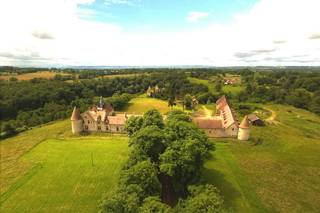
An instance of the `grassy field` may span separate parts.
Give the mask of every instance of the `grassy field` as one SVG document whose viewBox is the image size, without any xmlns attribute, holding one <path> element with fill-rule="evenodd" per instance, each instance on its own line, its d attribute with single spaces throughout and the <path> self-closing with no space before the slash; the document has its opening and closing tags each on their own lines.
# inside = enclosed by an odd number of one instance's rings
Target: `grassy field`
<svg viewBox="0 0 320 213">
<path fill-rule="evenodd" d="M 1 181 L 0 212 L 98 212 L 98 202 L 102 197 L 104 193 L 114 188 L 118 178 L 118 173 L 121 167 L 128 155 L 127 137 L 104 135 L 96 136 L 74 137 L 70 135 L 70 125 L 69 121 L 63 121 L 40 128 L 36 128 L 20 135 L 1 142 Z"/>
<path fill-rule="evenodd" d="M 128 107 L 123 111 L 125 111 L 129 114 L 135 114 L 139 115 L 142 114 L 151 109 L 156 109 L 160 111 L 161 113 L 165 114 L 171 110 L 171 107 L 168 107 L 168 102 L 163 100 L 153 98 L 149 98 L 145 96 L 147 95 L 142 95 L 138 97 L 131 100 Z M 173 109 L 178 109 L 182 110 L 182 106 L 174 106 Z"/>
<path fill-rule="evenodd" d="M 216 149 L 212 154 L 212 159 L 205 164 L 205 168 L 203 172 L 203 178 L 205 182 L 213 184 L 218 187 L 225 201 L 225 207 L 232 210 L 236 212 L 265 212 L 265 210 L 256 194 L 255 190 L 250 184 L 248 178 L 244 173 L 237 163 L 234 156 L 231 151 L 228 143 L 219 142 L 214 145 Z"/>
<path fill-rule="evenodd" d="M 215 83 L 212 81 L 202 79 L 191 77 L 189 77 L 188 80 L 193 83 L 198 84 L 202 84 L 208 87 L 209 91 L 212 93 L 216 93 L 215 87 Z"/>
<path fill-rule="evenodd" d="M 40 71 L 42 72 L 27 73 L 19 75 L 0 75 L 0 80 L 8 80 L 12 77 L 17 78 L 19 80 L 30 80 L 36 78 L 40 78 L 53 79 L 56 74 L 65 75 L 69 75 L 69 74 L 57 72 L 45 71 Z"/>
<path fill-rule="evenodd" d="M 206 162 L 203 174 L 203 181 L 215 184 L 220 190 L 225 201 L 225 206 L 235 212 L 317 212 L 320 208 L 319 198 L 320 194 L 320 117 L 306 111 L 283 105 L 260 105 L 272 110 L 276 113 L 274 124 L 263 127 L 253 127 L 250 142 L 241 142 L 234 139 L 212 139 L 216 147 L 212 159 Z M 96 135 L 77 137 L 71 135 L 69 120 L 61 121 L 28 131 L 11 138 L 1 141 L 1 172 L 0 177 L 1 195 L 0 200 L 1 212 L 96 212 L 98 208 L 98 202 L 104 193 L 112 189 L 117 181 L 119 169 L 128 155 L 127 138 L 120 135 Z M 133 104 L 128 108 L 133 112 L 138 108 L 137 104 L 143 107 L 138 113 L 145 111 L 149 100 L 151 105 L 166 112 L 166 103 L 155 99 L 140 97 L 133 100 Z M 262 139 L 262 144 L 254 145 L 257 138 Z"/>
<path fill-rule="evenodd" d="M 234 140 L 215 139 L 217 149 L 214 153 L 214 158 L 206 164 L 205 176 L 207 181 L 215 183 L 220 189 L 226 200 L 227 205 L 240 212 L 261 212 L 265 211 L 272 212 L 317 212 L 320 208 L 320 154 L 320 117 L 309 112 L 288 106 L 275 105 L 266 106 L 276 112 L 276 125 L 268 125 L 265 127 L 253 127 L 251 135 L 252 139 L 248 142 L 242 142 Z M 258 138 L 262 138 L 263 143 L 255 146 L 253 141 Z"/>
<path fill-rule="evenodd" d="M 134 77 L 138 77 L 142 75 L 150 75 L 147 73 L 135 73 L 131 74 L 120 74 L 108 75 L 104 75 L 103 78 L 109 78 L 107 79 L 118 78 L 116 77 L 121 78 L 127 78 Z"/>
<path fill-rule="evenodd" d="M 214 94 L 218 92 L 216 90 L 215 87 L 215 82 L 212 80 L 213 81 L 201 79 L 191 77 L 187 78 L 193 83 L 200 84 L 202 84 L 208 87 L 209 91 Z M 223 85 L 222 90 L 225 93 L 233 93 L 231 94 L 239 93 L 244 90 L 244 87 L 238 84 L 236 85 Z"/>
</svg>

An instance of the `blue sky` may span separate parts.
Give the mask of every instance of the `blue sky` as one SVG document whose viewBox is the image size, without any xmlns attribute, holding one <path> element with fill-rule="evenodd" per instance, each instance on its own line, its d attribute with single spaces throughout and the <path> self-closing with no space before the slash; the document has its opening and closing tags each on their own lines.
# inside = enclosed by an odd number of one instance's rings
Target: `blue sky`
<svg viewBox="0 0 320 213">
<path fill-rule="evenodd" d="M 66 66 L 70 65 L 107 66 L 165 66 L 182 65 L 229 66 L 254 66 L 261 65 L 278 66 L 301 65 L 310 66 L 315 65 L 320 66 L 320 0 L 30 0 L 26 1 L 16 0 L 0 0 L 0 65 L 27 66 Z"/>
<path fill-rule="evenodd" d="M 232 19 L 234 14 L 247 11 L 252 7 L 257 0 L 157 0 L 128 0 L 112 1 L 98 0 L 91 4 L 80 5 L 80 9 L 91 10 L 93 14 L 85 18 L 97 21 L 118 24 L 128 30 L 137 30 L 141 31 L 142 29 L 156 31 L 170 30 L 177 31 L 186 29 L 203 27 L 203 26 L 214 23 L 223 23 L 230 22 Z M 186 21 L 186 16 L 193 11 L 197 11 L 207 13 L 208 16 L 196 24 Z"/>
</svg>

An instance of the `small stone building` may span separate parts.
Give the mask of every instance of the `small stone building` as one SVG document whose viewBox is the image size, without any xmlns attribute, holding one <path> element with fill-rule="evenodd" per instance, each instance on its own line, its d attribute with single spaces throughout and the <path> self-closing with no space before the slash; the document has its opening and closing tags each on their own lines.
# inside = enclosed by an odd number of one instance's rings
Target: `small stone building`
<svg viewBox="0 0 320 213">
<path fill-rule="evenodd" d="M 248 115 L 248 119 L 250 123 L 251 124 L 257 126 L 263 126 L 265 125 L 263 121 L 264 120 L 262 120 L 255 114 L 250 114 Z"/>
<path fill-rule="evenodd" d="M 127 114 L 116 114 L 112 106 L 110 105 L 105 105 L 100 97 L 100 102 L 98 106 L 93 106 L 88 110 L 81 114 L 79 109 L 76 106 L 74 109 L 71 118 L 72 130 L 73 134 L 77 134 L 83 132 L 106 132 L 121 133 L 125 132 L 125 125 L 127 118 Z"/>
<path fill-rule="evenodd" d="M 147 90 L 147 92 L 146 92 L 148 97 L 154 97 L 158 94 L 161 94 L 162 90 L 162 89 L 159 88 L 157 84 L 155 87 L 153 87 L 149 86 Z"/>
</svg>

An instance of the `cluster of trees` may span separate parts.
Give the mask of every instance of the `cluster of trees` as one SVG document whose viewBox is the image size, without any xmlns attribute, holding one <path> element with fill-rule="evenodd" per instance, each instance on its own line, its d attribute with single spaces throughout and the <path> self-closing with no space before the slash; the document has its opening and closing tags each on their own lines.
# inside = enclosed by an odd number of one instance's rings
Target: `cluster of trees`
<svg viewBox="0 0 320 213">
<path fill-rule="evenodd" d="M 115 213 L 158 212 L 220 212 L 223 208 L 223 200 L 220 196 L 218 191 L 213 185 L 200 185 L 199 180 L 204 161 L 209 157 L 210 152 L 213 148 L 206 135 L 196 127 L 191 121 L 190 117 L 181 111 L 174 110 L 169 113 L 166 122 L 164 123 L 162 116 L 157 110 L 151 110 L 145 113 L 143 117 L 133 117 L 128 120 L 126 127 L 128 134 L 130 138 L 129 143 L 132 148 L 129 158 L 122 170 L 120 177 L 120 181 L 116 190 L 109 193 L 103 201 L 101 207 L 102 212 Z"/>
<path fill-rule="evenodd" d="M 96 79 L 79 81 L 72 83 L 65 82 L 60 80 L 35 79 L 28 81 L 0 81 L 0 107 L 1 133 L 2 137 L 12 135 L 12 132 L 20 132 L 27 128 L 59 119 L 68 118 L 74 105 L 80 107 L 82 111 L 86 110 L 89 106 L 95 103 L 94 101 L 96 96 L 113 97 L 106 100 L 112 104 L 116 110 L 123 108 L 127 104 L 131 97 L 130 95 L 124 93 L 134 94 L 143 92 L 149 84 L 149 79 L 139 78 L 117 78 L 113 79 Z"/>
<path fill-rule="evenodd" d="M 287 104 L 292 105 L 296 107 L 306 109 L 310 111 L 315 113 L 320 114 L 320 74 L 316 72 L 282 72 L 268 72 L 256 73 L 250 72 L 245 75 L 243 79 L 246 87 L 245 91 L 238 95 L 238 99 L 241 101 L 268 102 L 273 102 L 283 104 Z"/>
<path fill-rule="evenodd" d="M 288 104 L 300 108 L 306 109 L 317 114 L 320 114 L 320 73 L 315 69 L 311 69 L 309 72 L 300 68 L 287 68 L 284 70 L 265 71 L 262 67 L 261 70 L 254 70 L 246 69 L 233 71 L 237 74 L 241 75 L 242 80 L 242 84 L 245 88 L 245 90 L 239 93 L 231 93 L 223 94 L 228 96 L 229 100 L 235 103 L 240 102 L 258 102 L 256 103 L 272 102 L 282 104 Z M 207 92 L 199 93 L 197 95 L 198 102 L 203 104 L 212 102 L 222 95 L 222 89 L 223 85 L 221 79 L 219 81 L 219 76 L 226 74 L 227 70 L 215 70 L 215 72 L 209 70 L 205 72 L 202 70 L 198 72 L 192 72 L 190 75 L 194 77 L 205 79 L 209 79 L 216 75 L 217 80 L 214 82 L 216 93 Z"/>
<path fill-rule="evenodd" d="M 53 80 L 35 78 L 29 81 L 0 81 L 0 110 L 1 132 L 8 132 L 7 129 L 15 129 L 20 132 L 26 128 L 45 123 L 58 119 L 62 119 L 68 117 L 74 105 L 79 106 L 83 111 L 90 105 L 94 103 L 94 98 L 98 96 L 108 97 L 115 96 L 107 99 L 117 110 L 124 108 L 131 96 L 129 94 L 143 93 L 151 85 L 158 85 L 165 89 L 160 98 L 167 99 L 170 97 L 183 97 L 186 93 L 195 94 L 208 91 L 207 86 L 191 84 L 187 79 L 187 75 L 179 72 L 162 72 L 160 73 L 153 73 L 149 75 L 135 76 L 137 77 L 102 79 L 104 78 L 78 80 L 71 82 L 65 82 L 65 80 L 69 80 L 72 76 L 57 75 Z M 103 73 L 102 71 L 95 71 L 92 75 L 99 75 Z M 29 69 L 24 71 L 29 73 Z"/>
</svg>

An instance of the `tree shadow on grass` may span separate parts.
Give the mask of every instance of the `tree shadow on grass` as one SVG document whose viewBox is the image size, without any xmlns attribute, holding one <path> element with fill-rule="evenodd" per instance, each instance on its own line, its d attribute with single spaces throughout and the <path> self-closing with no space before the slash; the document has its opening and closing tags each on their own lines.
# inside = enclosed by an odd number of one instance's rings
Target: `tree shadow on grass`
<svg viewBox="0 0 320 213">
<path fill-rule="evenodd" d="M 227 180 L 225 179 L 225 175 L 217 170 L 205 168 L 202 171 L 202 178 L 201 182 L 204 184 L 212 184 L 218 188 L 224 200 L 224 204 L 226 208 L 232 208 L 234 211 L 237 208 L 236 199 L 240 197 L 241 195 L 239 191 Z"/>
</svg>

